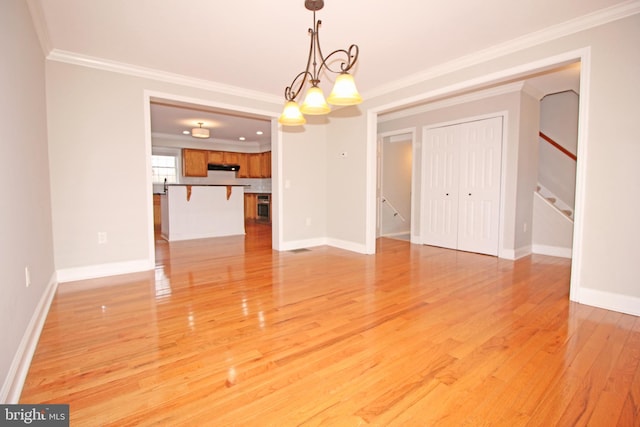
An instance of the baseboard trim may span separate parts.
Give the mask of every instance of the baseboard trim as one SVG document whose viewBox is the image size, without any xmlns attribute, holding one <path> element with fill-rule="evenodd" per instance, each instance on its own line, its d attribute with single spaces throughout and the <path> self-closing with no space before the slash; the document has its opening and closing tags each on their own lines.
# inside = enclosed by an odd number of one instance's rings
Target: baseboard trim
<svg viewBox="0 0 640 427">
<path fill-rule="evenodd" d="M 617 294 L 588 288 L 580 288 L 579 293 L 579 303 L 605 309 L 632 315 L 636 316 L 640 316 L 640 298 L 621 294 Z"/>
<path fill-rule="evenodd" d="M 309 239 L 286 242 L 283 242 L 279 250 L 282 251 L 288 251 L 307 248 L 320 246 L 327 245 L 327 238 L 316 238 L 314 239 Z"/>
<path fill-rule="evenodd" d="M 336 239 L 324 238 L 316 238 L 314 239 L 310 239 L 286 242 L 283 242 L 280 249 L 282 251 L 288 251 L 325 245 L 363 254 L 367 254 L 366 245 Z"/>
<path fill-rule="evenodd" d="M 538 254 L 552 256 L 566 258 L 572 258 L 572 248 L 558 247 L 554 246 L 540 245 L 533 244 L 532 251 L 534 254 Z"/>
<path fill-rule="evenodd" d="M 105 264 L 65 269 L 61 269 L 57 271 L 58 282 L 65 282 L 90 279 L 118 275 L 153 270 L 155 267 L 151 261 L 147 259 L 124 262 Z"/>
<path fill-rule="evenodd" d="M 504 249 L 504 248 L 499 251 L 498 257 L 502 259 L 512 260 L 514 261 L 529 255 L 532 253 L 531 246 L 520 247 L 522 248 L 512 249 Z"/>
<path fill-rule="evenodd" d="M 337 239 L 329 239 L 327 244 L 333 247 L 350 251 L 363 254 L 368 254 L 367 250 L 366 245 Z"/>
<path fill-rule="evenodd" d="M 58 286 L 58 282 L 56 276 L 54 272 L 44 291 L 28 324 L 22 339 L 15 354 L 4 383 L 0 392 L 0 402 L 8 404 L 17 404 L 19 400 L 28 372 L 34 354 L 52 302 Z"/>
</svg>

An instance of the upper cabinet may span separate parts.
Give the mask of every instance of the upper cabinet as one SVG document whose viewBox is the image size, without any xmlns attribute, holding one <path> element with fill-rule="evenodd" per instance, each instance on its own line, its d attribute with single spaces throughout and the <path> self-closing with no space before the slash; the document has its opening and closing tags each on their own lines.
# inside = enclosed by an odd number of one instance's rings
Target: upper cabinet
<svg viewBox="0 0 640 427">
<path fill-rule="evenodd" d="M 238 178 L 271 178 L 271 152 L 257 153 L 246 153 L 214 151 L 191 149 L 182 149 L 183 171 L 183 175 L 187 177 L 206 177 L 208 173 L 208 164 L 236 164 L 240 165 L 240 169 L 237 173 Z"/>
<path fill-rule="evenodd" d="M 261 159 L 261 173 L 263 178 L 270 178 L 271 176 L 271 151 L 267 152 L 260 153 Z"/>
<path fill-rule="evenodd" d="M 207 150 L 182 149 L 183 173 L 184 176 L 195 177 L 206 177 L 208 173 L 209 153 Z"/>
<path fill-rule="evenodd" d="M 211 164 L 222 164 L 226 163 L 224 157 L 225 152 L 217 151 L 209 151 L 208 154 L 208 163 Z"/>
</svg>

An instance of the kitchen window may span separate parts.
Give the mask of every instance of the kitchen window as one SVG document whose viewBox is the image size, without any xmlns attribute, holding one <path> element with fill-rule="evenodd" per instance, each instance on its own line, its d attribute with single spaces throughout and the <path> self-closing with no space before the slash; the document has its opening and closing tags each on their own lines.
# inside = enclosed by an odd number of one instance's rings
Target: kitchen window
<svg viewBox="0 0 640 427">
<path fill-rule="evenodd" d="M 178 173 L 177 168 L 177 157 L 172 155 L 152 155 L 152 165 L 153 183 L 160 184 L 164 183 L 166 178 L 166 183 L 177 183 L 177 177 Z"/>
</svg>

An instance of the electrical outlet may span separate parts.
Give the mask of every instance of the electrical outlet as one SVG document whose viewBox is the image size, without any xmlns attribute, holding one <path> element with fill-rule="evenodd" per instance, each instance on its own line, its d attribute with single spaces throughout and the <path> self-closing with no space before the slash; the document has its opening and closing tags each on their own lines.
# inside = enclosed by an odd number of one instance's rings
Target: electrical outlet
<svg viewBox="0 0 640 427">
<path fill-rule="evenodd" d="M 106 244 L 107 242 L 107 233 L 105 232 L 98 232 L 98 244 Z"/>
<path fill-rule="evenodd" d="M 26 287 L 29 287 L 31 283 L 30 271 L 29 270 L 28 266 L 25 266 L 25 281 Z"/>
</svg>

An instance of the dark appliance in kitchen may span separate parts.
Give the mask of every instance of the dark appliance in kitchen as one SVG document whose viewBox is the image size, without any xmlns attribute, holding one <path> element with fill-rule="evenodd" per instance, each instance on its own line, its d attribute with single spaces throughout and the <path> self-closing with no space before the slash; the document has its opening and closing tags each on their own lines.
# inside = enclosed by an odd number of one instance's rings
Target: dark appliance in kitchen
<svg viewBox="0 0 640 427">
<path fill-rule="evenodd" d="M 257 221 L 267 222 L 271 222 L 271 216 L 270 201 L 271 197 L 270 194 L 258 194 L 256 199 L 257 203 L 257 207 L 256 212 Z"/>
</svg>

